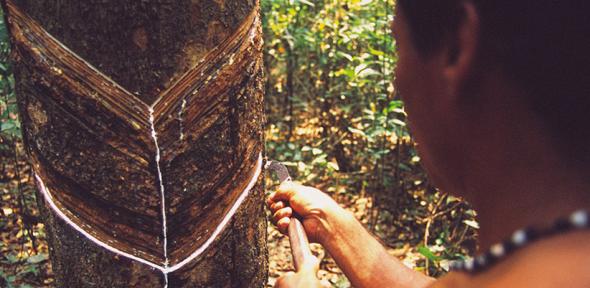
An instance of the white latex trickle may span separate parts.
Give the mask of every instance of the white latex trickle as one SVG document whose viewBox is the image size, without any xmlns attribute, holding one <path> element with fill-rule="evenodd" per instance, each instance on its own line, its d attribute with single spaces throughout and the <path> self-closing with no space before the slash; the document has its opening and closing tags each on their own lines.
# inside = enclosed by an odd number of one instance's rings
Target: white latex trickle
<svg viewBox="0 0 590 288">
<path fill-rule="evenodd" d="M 187 104 L 187 102 L 186 98 L 183 98 L 180 110 L 178 113 L 179 129 L 180 130 L 179 133 L 180 134 L 179 139 L 180 141 L 184 140 L 184 134 L 183 125 L 182 120 L 183 122 L 183 114 Z"/>
<path fill-rule="evenodd" d="M 161 201 L 162 226 L 163 240 L 163 253 L 165 258 L 164 267 L 164 272 L 165 284 L 164 288 L 168 287 L 168 274 L 167 270 L 169 263 L 168 255 L 167 250 L 167 226 L 165 198 L 165 189 L 163 183 L 163 178 L 160 163 L 161 158 L 160 149 L 158 144 L 157 133 L 155 129 L 154 123 L 153 108 L 150 107 L 149 112 L 150 112 L 150 116 L 149 120 L 151 128 L 151 135 L 154 141 L 155 148 L 156 152 L 155 158 L 156 168 L 158 176 Z"/>
</svg>

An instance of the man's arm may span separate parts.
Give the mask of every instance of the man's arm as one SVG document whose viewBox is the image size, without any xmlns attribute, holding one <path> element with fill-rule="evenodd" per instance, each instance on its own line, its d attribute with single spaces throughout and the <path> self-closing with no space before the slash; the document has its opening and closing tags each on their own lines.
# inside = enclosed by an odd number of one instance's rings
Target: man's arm
<svg viewBox="0 0 590 288">
<path fill-rule="evenodd" d="M 351 282 L 354 287 L 427 287 L 434 279 L 428 277 L 405 266 L 396 258 L 390 255 L 386 250 L 354 217 L 351 213 L 343 209 L 335 219 L 328 220 L 334 223 L 332 233 L 327 234 L 325 240 L 322 244 L 332 256 Z"/>
<path fill-rule="evenodd" d="M 332 256 L 348 278 L 354 287 L 426 287 L 434 280 L 405 266 L 396 258 L 388 254 L 384 247 L 355 219 L 353 215 L 339 206 L 328 196 L 319 190 L 294 183 L 285 182 L 269 199 L 268 203 L 274 215 L 273 220 L 282 232 L 286 232 L 289 222 L 289 218 L 293 215 L 293 211 L 303 219 L 303 224 L 311 240 L 321 243 Z"/>
</svg>

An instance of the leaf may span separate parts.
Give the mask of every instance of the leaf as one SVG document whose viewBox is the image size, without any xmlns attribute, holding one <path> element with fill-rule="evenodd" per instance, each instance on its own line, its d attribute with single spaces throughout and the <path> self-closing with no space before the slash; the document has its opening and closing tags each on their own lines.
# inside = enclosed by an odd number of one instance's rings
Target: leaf
<svg viewBox="0 0 590 288">
<path fill-rule="evenodd" d="M 402 170 L 408 172 L 412 171 L 412 169 L 407 165 L 403 163 L 399 163 L 398 167 Z"/>
<path fill-rule="evenodd" d="M 406 123 L 398 119 L 393 119 L 392 122 L 397 125 L 401 127 L 405 127 L 406 125 Z"/>
<path fill-rule="evenodd" d="M 365 78 L 372 76 L 377 76 L 381 75 L 381 73 L 371 68 L 368 68 L 362 71 L 362 72 L 358 74 L 358 77 Z"/>
<path fill-rule="evenodd" d="M 445 271 L 447 272 L 450 271 L 450 267 L 451 261 L 447 260 L 441 260 L 439 263 L 440 267 Z"/>
<path fill-rule="evenodd" d="M 326 164 L 327 160 L 326 159 L 327 155 L 325 154 L 323 154 L 312 160 L 311 165 L 319 164 L 324 165 L 322 164 Z"/>
<path fill-rule="evenodd" d="M 42 262 L 47 260 L 48 259 L 48 255 L 46 254 L 38 254 L 27 258 L 27 262 L 33 264 L 41 263 Z"/>
<path fill-rule="evenodd" d="M 16 124 L 12 121 L 5 121 L 7 122 L 3 122 L 0 127 L 0 131 L 5 131 L 10 130 L 16 127 Z"/>
<path fill-rule="evenodd" d="M 441 260 L 442 258 L 438 256 L 437 256 L 427 247 L 423 245 L 422 245 L 417 248 L 418 252 L 424 256 L 429 260 L 435 262 L 437 262 Z"/>
<path fill-rule="evenodd" d="M 8 32 L 6 26 L 5 27 L 4 23 L 0 23 L 0 41 L 5 42 L 7 42 L 8 38 Z"/>
<path fill-rule="evenodd" d="M 281 163 L 286 166 L 293 167 L 299 166 L 298 165 L 298 163 L 294 162 L 286 161 L 282 161 Z"/>
<path fill-rule="evenodd" d="M 452 196 L 453 195 L 448 195 L 448 196 L 446 200 L 446 204 L 448 204 L 459 201 L 462 199 Z"/>
<path fill-rule="evenodd" d="M 466 211 L 465 210 L 465 215 L 471 216 L 472 217 L 476 217 L 477 215 L 477 214 L 474 210 L 470 209 Z"/>
<path fill-rule="evenodd" d="M 332 162 L 328 162 L 327 164 L 328 168 L 334 171 L 339 171 L 339 167 L 337 163 Z"/>
<path fill-rule="evenodd" d="M 398 100 L 392 100 L 394 101 L 390 101 L 388 105 L 388 109 L 391 111 L 394 111 L 394 109 L 402 109 L 403 107 L 403 102 Z"/>
<path fill-rule="evenodd" d="M 315 7 L 315 4 L 309 1 L 305 0 L 299 0 L 298 2 L 305 4 L 312 7 Z"/>
<path fill-rule="evenodd" d="M 323 151 L 321 149 L 317 148 L 312 148 L 312 150 L 311 150 L 313 155 L 315 156 L 323 153 Z"/>
<path fill-rule="evenodd" d="M 353 57 L 351 55 L 341 51 L 337 51 L 337 53 L 336 54 L 341 57 L 345 58 L 349 61 L 351 62 L 353 61 Z"/>
<path fill-rule="evenodd" d="M 355 74 L 355 71 L 351 69 L 344 69 L 344 68 L 339 70 L 334 73 L 335 76 L 340 76 L 344 75 L 351 79 L 354 78 Z"/>
<path fill-rule="evenodd" d="M 479 229 L 480 228 L 478 222 L 477 222 L 473 220 L 464 220 L 463 223 L 475 229 Z"/>
<path fill-rule="evenodd" d="M 373 48 L 369 45 L 368 50 L 369 48 L 369 52 L 373 55 L 378 56 L 382 56 L 386 54 L 384 52 Z"/>
<path fill-rule="evenodd" d="M 354 72 L 354 73 L 358 75 L 359 73 L 368 67 L 369 66 L 365 63 L 363 63 L 359 64 L 359 65 L 355 67 Z"/>
<path fill-rule="evenodd" d="M 350 127 L 348 127 L 348 129 L 351 133 L 359 135 L 363 137 L 367 137 L 367 136 L 364 131 L 354 128 Z"/>
<path fill-rule="evenodd" d="M 5 216 L 8 216 L 12 214 L 13 213 L 13 209 L 8 207 L 3 207 L 2 209 Z"/>
</svg>

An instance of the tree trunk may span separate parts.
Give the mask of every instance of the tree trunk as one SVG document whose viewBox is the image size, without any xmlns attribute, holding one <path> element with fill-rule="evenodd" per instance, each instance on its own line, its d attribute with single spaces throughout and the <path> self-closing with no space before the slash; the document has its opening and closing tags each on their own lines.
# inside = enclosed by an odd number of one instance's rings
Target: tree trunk
<svg viewBox="0 0 590 288">
<path fill-rule="evenodd" d="M 12 43 L 12 53 L 24 139 L 37 179 L 39 204 L 46 223 L 53 267 L 58 287 L 262 287 L 267 278 L 266 223 L 264 219 L 262 181 L 263 123 L 261 37 L 258 0 L 147 0 L 143 1 L 3 0 Z"/>
</svg>

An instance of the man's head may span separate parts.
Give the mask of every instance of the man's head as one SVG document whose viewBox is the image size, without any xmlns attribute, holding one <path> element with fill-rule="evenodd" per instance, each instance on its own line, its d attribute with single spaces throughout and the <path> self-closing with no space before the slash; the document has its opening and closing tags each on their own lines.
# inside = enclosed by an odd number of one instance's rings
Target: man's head
<svg viewBox="0 0 590 288">
<path fill-rule="evenodd" d="M 586 16 L 590 4 L 586 1 L 558 1 L 540 0 L 536 1 L 504 0 L 397 0 L 398 12 L 394 25 L 399 51 L 397 86 L 406 102 L 415 135 L 422 146 L 427 166 L 440 166 L 460 154 L 462 147 L 447 138 L 456 137 L 451 131 L 461 129 L 461 122 L 469 119 L 480 110 L 485 110 L 487 104 L 507 100 L 500 95 L 492 100 L 487 93 L 494 89 L 499 95 L 508 89 L 521 92 L 518 99 L 507 99 L 523 105 L 535 115 L 561 155 L 574 165 L 587 167 L 590 160 L 590 88 L 590 17 Z M 487 81 L 492 78 L 498 81 Z"/>
</svg>

